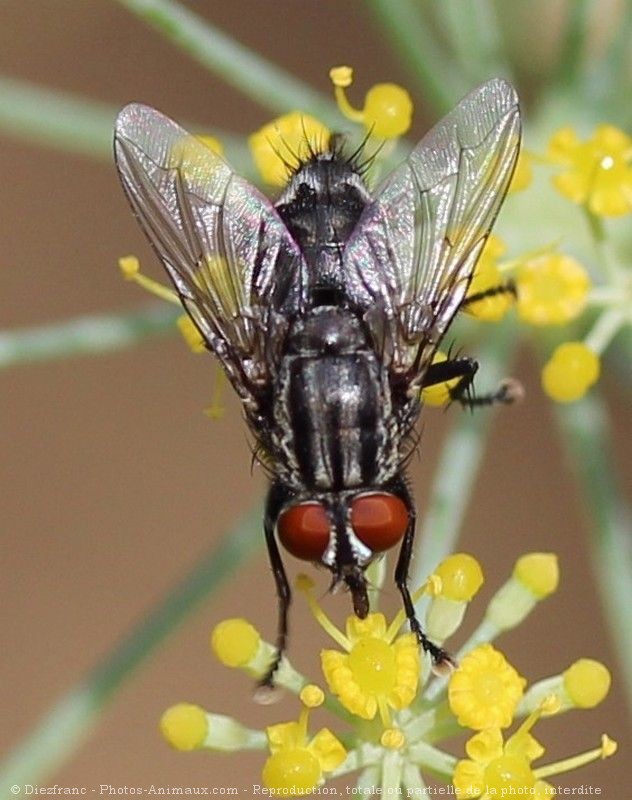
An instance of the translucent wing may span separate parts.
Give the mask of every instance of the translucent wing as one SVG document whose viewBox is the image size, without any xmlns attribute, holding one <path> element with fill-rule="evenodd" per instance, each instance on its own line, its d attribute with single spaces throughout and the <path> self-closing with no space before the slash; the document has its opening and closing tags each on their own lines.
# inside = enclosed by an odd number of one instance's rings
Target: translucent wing
<svg viewBox="0 0 632 800">
<path fill-rule="evenodd" d="M 132 104 L 123 109 L 117 119 L 115 131 L 115 157 L 121 181 L 136 216 L 165 267 L 182 303 L 208 345 L 219 358 L 242 399 L 253 400 L 266 383 L 269 366 L 269 329 L 275 319 L 275 310 L 292 310 L 301 304 L 300 285 L 303 263 L 299 250 L 269 201 L 246 181 L 236 176 L 220 157 L 172 121 L 155 110 L 142 105 Z"/>
<path fill-rule="evenodd" d="M 512 86 L 503 80 L 494 79 L 475 89 L 422 139 L 405 162 L 390 175 L 378 190 L 376 198 L 365 210 L 345 249 L 344 262 L 350 295 L 358 306 L 367 310 L 367 317 L 387 333 L 392 354 L 392 369 L 408 373 L 412 382 L 421 377 L 466 294 L 475 265 L 504 198 L 514 170 L 520 143 L 520 119 L 517 96 Z"/>
</svg>

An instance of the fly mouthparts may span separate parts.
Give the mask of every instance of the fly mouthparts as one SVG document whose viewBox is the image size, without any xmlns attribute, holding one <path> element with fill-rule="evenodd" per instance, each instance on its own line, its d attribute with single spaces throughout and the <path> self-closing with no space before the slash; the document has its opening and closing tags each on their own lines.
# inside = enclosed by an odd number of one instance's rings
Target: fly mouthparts
<svg viewBox="0 0 632 800">
<path fill-rule="evenodd" d="M 343 587 L 347 587 L 351 593 L 354 612 L 357 617 L 365 620 L 369 613 L 369 602 L 365 575 L 360 567 L 354 566 L 349 572 L 340 576 L 334 576 L 330 589 L 331 594 L 337 594 Z"/>
</svg>

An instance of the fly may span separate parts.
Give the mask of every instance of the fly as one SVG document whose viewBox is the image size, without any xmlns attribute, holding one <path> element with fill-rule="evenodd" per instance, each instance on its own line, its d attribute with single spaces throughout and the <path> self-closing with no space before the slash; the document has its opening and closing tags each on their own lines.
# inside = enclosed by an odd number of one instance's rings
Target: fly
<svg viewBox="0 0 632 800">
<path fill-rule="evenodd" d="M 404 163 L 389 175 L 372 197 L 364 182 L 358 156 L 347 157 L 335 136 L 325 152 L 314 153 L 296 168 L 276 205 L 238 175 L 216 154 L 158 111 L 135 103 L 122 109 L 115 126 L 115 156 L 120 178 L 132 208 L 206 346 L 218 358 L 243 405 L 258 457 L 271 476 L 264 517 L 264 532 L 278 596 L 279 616 L 275 658 L 261 684 L 270 686 L 287 644 L 290 590 L 278 544 L 300 559 L 323 563 L 332 573 L 332 587 L 347 586 L 358 618 L 370 613 L 365 568 L 381 553 L 399 543 L 395 578 L 411 629 L 439 671 L 451 665 L 450 655 L 427 638 L 416 616 L 407 582 L 415 530 L 416 509 L 405 476 L 406 460 L 415 444 L 414 427 L 420 413 L 422 388 L 457 378 L 450 397 L 466 405 L 513 399 L 507 384 L 488 396 L 474 398 L 469 390 L 478 365 L 473 359 L 457 357 L 433 365 L 433 358 L 455 315 L 470 301 L 466 296 L 476 264 L 510 184 L 520 147 L 520 115 L 517 97 L 511 84 L 494 78 L 471 92 L 419 142 Z"/>
</svg>

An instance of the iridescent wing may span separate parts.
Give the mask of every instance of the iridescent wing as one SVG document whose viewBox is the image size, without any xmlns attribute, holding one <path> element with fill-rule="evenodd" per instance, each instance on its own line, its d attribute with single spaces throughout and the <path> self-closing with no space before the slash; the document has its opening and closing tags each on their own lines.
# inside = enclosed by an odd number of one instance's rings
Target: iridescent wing
<svg viewBox="0 0 632 800">
<path fill-rule="evenodd" d="M 369 322 L 385 337 L 392 371 L 406 375 L 413 389 L 419 384 L 435 351 L 466 294 L 477 261 L 507 191 L 516 164 L 520 142 L 520 116 L 517 96 L 511 84 L 496 78 L 473 90 L 419 142 L 406 161 L 383 182 L 373 202 L 366 208 L 346 246 L 343 260 L 349 294 L 358 307 L 365 309 Z"/>
<path fill-rule="evenodd" d="M 133 103 L 120 111 L 115 128 L 115 156 L 120 178 L 134 212 L 164 266 L 184 306 L 210 349 L 217 355 L 241 398 L 253 402 L 269 380 L 270 354 L 270 329 L 281 310 L 289 314 L 300 307 L 304 263 L 298 248 L 267 198 L 231 170 L 222 158 L 157 110 Z"/>
</svg>

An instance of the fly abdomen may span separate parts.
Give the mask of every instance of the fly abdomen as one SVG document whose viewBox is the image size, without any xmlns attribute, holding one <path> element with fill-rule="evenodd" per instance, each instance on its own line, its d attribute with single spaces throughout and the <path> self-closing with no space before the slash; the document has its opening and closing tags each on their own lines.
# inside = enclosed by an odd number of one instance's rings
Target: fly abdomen
<svg viewBox="0 0 632 800">
<path fill-rule="evenodd" d="M 384 431 L 380 420 L 381 410 L 379 383 L 367 354 L 322 357 L 293 357 L 288 365 L 286 401 L 292 439 L 288 442 L 294 453 L 302 481 L 306 487 L 338 490 L 355 486 L 371 484 L 377 472 L 377 452 L 384 439 Z"/>
<path fill-rule="evenodd" d="M 390 398 L 386 373 L 373 351 L 364 341 L 358 321 L 352 314 L 333 308 L 319 308 L 296 324 L 289 337 L 288 354 L 284 357 L 279 376 L 281 389 L 276 404 L 275 415 L 283 436 L 280 445 L 295 483 L 305 488 L 338 490 L 376 484 L 397 460 L 393 458 L 394 439 L 386 433 L 390 411 Z"/>
</svg>

